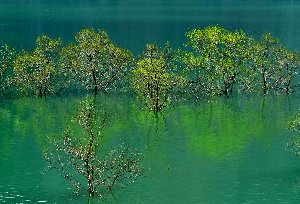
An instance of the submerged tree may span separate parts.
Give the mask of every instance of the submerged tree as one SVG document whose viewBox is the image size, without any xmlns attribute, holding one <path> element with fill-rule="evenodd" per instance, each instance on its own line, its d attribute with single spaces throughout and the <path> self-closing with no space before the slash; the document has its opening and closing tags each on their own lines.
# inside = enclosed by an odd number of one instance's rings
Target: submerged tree
<svg viewBox="0 0 300 204">
<path fill-rule="evenodd" d="M 13 73 L 12 72 L 12 63 L 15 56 L 15 52 L 14 49 L 5 44 L 3 44 L 0 48 L 0 96 L 2 97 L 7 95 L 11 93 L 12 92 L 11 88 L 10 78 Z"/>
<path fill-rule="evenodd" d="M 287 93 L 291 93 L 295 92 L 296 88 L 298 88 L 300 84 L 298 80 L 299 80 L 300 68 L 300 59 L 299 54 L 289 50 L 283 47 L 278 55 L 278 62 L 279 66 L 277 71 L 276 72 L 275 85 L 274 87 L 275 91 Z"/>
<path fill-rule="evenodd" d="M 242 76 L 241 73 L 245 72 L 247 68 L 246 64 L 250 59 L 251 53 L 250 53 L 253 40 L 242 31 L 238 31 L 232 32 L 218 26 L 214 26 L 203 29 L 196 29 L 192 30 L 187 33 L 188 40 L 188 44 L 193 50 L 185 52 L 182 57 L 186 72 L 189 79 L 190 88 L 192 92 L 197 98 L 203 94 L 214 95 L 227 95 L 233 92 L 235 86 L 239 81 Z"/>
<path fill-rule="evenodd" d="M 162 51 L 157 45 L 153 44 L 147 44 L 144 56 L 143 56 L 138 60 L 134 69 L 132 78 L 134 87 L 138 95 L 146 104 L 149 109 L 157 113 L 167 106 L 172 100 L 175 96 L 180 87 L 184 84 L 183 78 L 176 74 L 176 66 L 173 61 L 174 57 L 174 52 L 168 43 Z"/>
<path fill-rule="evenodd" d="M 291 138 L 287 145 L 288 150 L 289 150 L 295 154 L 295 155 L 299 157 L 300 155 L 300 139 L 299 135 L 300 131 L 300 114 L 298 113 L 293 119 L 288 122 L 288 129 L 293 132 L 297 133 L 297 135 L 296 136 Z"/>
<path fill-rule="evenodd" d="M 257 85 L 261 84 L 261 89 L 263 93 L 264 94 L 268 94 L 269 90 L 274 88 L 275 84 L 275 77 L 276 71 L 278 68 L 277 59 L 277 55 L 280 49 L 278 40 L 277 40 L 270 35 L 272 34 L 267 33 L 265 34 L 264 34 L 259 42 L 255 44 L 253 51 L 254 55 L 254 68 L 258 78 L 258 82 Z M 260 89 L 259 87 L 258 90 Z"/>
<path fill-rule="evenodd" d="M 262 37 L 260 41 L 256 43 L 253 49 L 254 70 L 257 77 L 254 86 L 257 86 L 257 91 L 263 90 L 262 91 L 263 94 L 267 94 L 271 92 L 279 92 L 292 93 L 299 84 L 295 80 L 299 74 L 300 60 L 298 54 L 287 49 L 276 39 L 269 33 L 265 33 Z"/>
<path fill-rule="evenodd" d="M 58 60 L 61 47 L 61 39 L 52 39 L 44 35 L 37 38 L 36 43 L 36 48 L 33 52 L 29 52 L 24 50 L 17 56 L 14 62 L 14 67 L 15 77 L 14 81 L 20 90 L 22 92 L 27 95 L 37 95 L 41 97 L 46 97 L 48 93 L 58 93 L 64 88 L 65 84 L 63 83 L 59 83 L 63 76 L 58 67 Z"/>
<path fill-rule="evenodd" d="M 63 51 L 60 63 L 63 69 L 70 72 L 74 78 L 75 82 L 86 88 L 86 90 L 93 90 L 94 94 L 97 95 L 99 89 L 105 92 L 110 88 L 120 82 L 121 80 L 128 70 L 131 62 L 132 56 L 130 52 L 117 46 L 113 43 L 111 41 L 107 33 L 103 30 L 95 31 L 94 29 L 84 28 L 75 37 L 77 43 L 69 45 L 63 49 Z"/>
<path fill-rule="evenodd" d="M 142 175 L 143 170 L 141 165 L 142 155 L 138 151 L 131 148 L 127 145 L 122 144 L 119 148 L 110 150 L 108 154 L 104 156 L 99 152 L 103 135 L 103 131 L 109 121 L 108 115 L 104 110 L 100 110 L 96 108 L 93 100 L 88 99 L 80 104 L 78 112 L 74 117 L 74 121 L 77 125 L 76 131 L 69 129 L 65 132 L 62 140 L 57 141 L 53 141 L 53 148 L 45 150 L 45 157 L 49 165 L 49 168 L 59 171 L 61 175 L 72 183 L 76 187 L 78 191 L 82 189 L 87 189 L 90 197 L 91 196 L 99 195 L 104 197 L 107 192 L 119 187 L 123 188 L 133 182 Z M 75 134 L 79 132 L 79 136 Z"/>
</svg>

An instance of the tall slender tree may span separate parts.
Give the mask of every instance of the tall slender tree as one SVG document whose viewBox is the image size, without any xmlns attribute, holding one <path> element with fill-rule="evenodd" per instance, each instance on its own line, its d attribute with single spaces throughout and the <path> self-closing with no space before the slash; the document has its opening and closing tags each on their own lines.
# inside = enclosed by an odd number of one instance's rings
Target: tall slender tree
<svg viewBox="0 0 300 204">
<path fill-rule="evenodd" d="M 156 113 L 160 112 L 164 108 L 170 103 L 171 103 L 178 89 L 184 82 L 183 78 L 176 74 L 176 65 L 172 61 L 174 57 L 174 53 L 168 43 L 164 49 L 160 49 L 157 45 L 153 44 L 147 44 L 144 55 L 138 60 L 135 67 L 133 71 L 133 78 L 132 78 L 134 87 L 139 97 L 144 101 L 148 108 Z"/>
</svg>

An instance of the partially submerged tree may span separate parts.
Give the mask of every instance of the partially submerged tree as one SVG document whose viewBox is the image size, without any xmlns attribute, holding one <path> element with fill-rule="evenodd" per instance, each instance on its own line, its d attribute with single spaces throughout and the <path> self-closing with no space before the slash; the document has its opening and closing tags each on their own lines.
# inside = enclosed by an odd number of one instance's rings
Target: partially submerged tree
<svg viewBox="0 0 300 204">
<path fill-rule="evenodd" d="M 12 90 L 10 78 L 12 75 L 12 66 L 13 60 L 15 56 L 15 52 L 14 49 L 5 44 L 3 44 L 0 48 L 0 96 L 1 98 L 10 94 L 11 94 Z"/>
<path fill-rule="evenodd" d="M 167 43 L 164 49 L 160 49 L 157 45 L 153 44 L 147 44 L 146 49 L 144 54 L 137 62 L 135 67 L 133 71 L 133 75 L 132 79 L 135 90 L 138 95 L 145 103 L 150 110 L 157 113 L 171 103 L 176 94 L 179 89 L 184 83 L 183 78 L 176 74 L 176 66 L 173 61 L 174 53 L 171 48 Z"/>
<path fill-rule="evenodd" d="M 288 150 L 292 152 L 297 156 L 299 157 L 300 155 L 300 139 L 299 135 L 300 131 L 300 114 L 298 113 L 293 119 L 288 122 L 288 129 L 291 131 L 296 133 L 297 134 L 296 136 L 291 138 L 287 145 Z"/>
<path fill-rule="evenodd" d="M 300 59 L 299 54 L 289 50 L 283 47 L 278 54 L 278 68 L 276 71 L 275 85 L 274 87 L 275 91 L 279 92 L 283 92 L 288 94 L 296 91 L 296 88 L 298 88 L 300 84 L 299 80 L 300 70 Z"/>
<path fill-rule="evenodd" d="M 272 92 L 278 93 L 279 92 L 292 93 L 299 84 L 295 80 L 299 74 L 300 60 L 298 54 L 289 50 L 280 44 L 279 40 L 274 38 L 270 33 L 265 33 L 262 37 L 260 41 L 256 43 L 253 47 L 253 66 L 257 79 L 254 84 L 258 92 L 265 94 Z"/>
<path fill-rule="evenodd" d="M 61 83 L 63 75 L 60 71 L 58 67 L 58 60 L 61 47 L 61 39 L 52 39 L 44 35 L 37 38 L 36 43 L 36 48 L 33 52 L 29 52 L 24 50 L 17 56 L 14 62 L 14 67 L 15 77 L 14 81 L 23 94 L 30 95 L 37 95 L 41 97 L 46 97 L 50 93 L 58 93 L 64 88 L 65 84 Z"/>
<path fill-rule="evenodd" d="M 76 82 L 85 87 L 86 90 L 92 90 L 96 96 L 99 90 L 106 92 L 107 90 L 115 85 L 122 80 L 123 76 L 127 73 L 131 62 L 132 56 L 130 52 L 117 46 L 113 43 L 111 41 L 107 33 L 103 30 L 95 31 L 94 29 L 86 28 L 80 31 L 76 36 L 76 44 L 70 45 L 64 48 L 60 62 L 63 69 L 68 70 L 73 76 Z"/>
<path fill-rule="evenodd" d="M 53 148 L 45 150 L 45 157 L 49 165 L 49 169 L 54 169 L 60 172 L 60 175 L 69 180 L 78 190 L 88 190 L 89 196 L 96 196 L 94 195 L 104 196 L 107 192 L 119 187 L 123 188 L 133 182 L 142 175 L 143 169 L 141 165 L 142 155 L 138 151 L 131 148 L 127 145 L 122 144 L 119 148 L 113 149 L 105 156 L 101 156 L 101 148 L 100 148 L 103 135 L 103 131 L 109 121 L 108 116 L 104 110 L 100 110 L 95 107 L 95 103 L 92 99 L 88 99 L 80 104 L 78 112 L 74 117 L 74 121 L 77 125 L 76 131 L 69 128 L 64 134 L 63 139 L 58 141 L 52 141 Z"/>
<path fill-rule="evenodd" d="M 213 26 L 203 29 L 196 29 L 192 30 L 187 33 L 188 41 L 188 45 L 193 49 L 183 54 L 182 58 L 189 81 L 191 91 L 195 96 L 197 98 L 202 95 L 227 95 L 233 92 L 235 86 L 239 81 L 242 76 L 241 73 L 245 72 L 247 62 L 250 60 L 251 52 L 250 48 L 254 40 L 248 36 L 242 31 L 238 31 L 232 32 L 218 26 Z"/>
</svg>

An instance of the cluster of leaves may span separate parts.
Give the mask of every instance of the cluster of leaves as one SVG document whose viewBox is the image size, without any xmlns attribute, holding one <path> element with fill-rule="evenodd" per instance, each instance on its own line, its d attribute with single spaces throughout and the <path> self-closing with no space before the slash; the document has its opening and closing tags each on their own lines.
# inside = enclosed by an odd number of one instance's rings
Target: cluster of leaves
<svg viewBox="0 0 300 204">
<path fill-rule="evenodd" d="M 202 30 L 200 29 L 194 29 L 187 33 L 188 41 L 188 45 L 192 47 L 193 51 L 184 53 L 183 60 L 190 79 L 189 81 L 191 89 L 196 96 L 200 94 L 220 95 L 226 95 L 233 92 L 235 84 L 237 83 L 241 73 L 245 71 L 246 67 L 244 66 L 248 61 L 250 54 L 249 45 L 251 44 L 251 40 L 243 31 L 231 32 L 215 25 Z"/>
<path fill-rule="evenodd" d="M 190 51 L 183 52 L 182 59 L 185 71 L 189 84 L 189 89 L 194 96 L 198 98 L 204 95 L 227 95 L 233 93 L 235 88 L 237 92 L 253 92 L 266 94 L 270 92 L 281 92 L 292 93 L 299 84 L 296 79 L 299 74 L 300 60 L 298 54 L 285 48 L 275 39 L 268 33 L 263 35 L 260 41 L 256 41 L 252 38 L 242 31 L 230 31 L 218 26 L 213 26 L 203 29 L 196 29 L 192 30 L 187 33 L 188 42 L 186 46 L 190 48 Z"/>
<path fill-rule="evenodd" d="M 99 91 L 106 92 L 110 89 L 120 90 L 132 85 L 135 92 L 151 111 L 157 113 L 176 100 L 184 93 L 186 99 L 190 94 L 198 99 L 204 97 L 216 95 L 228 95 L 241 92 L 265 94 L 274 93 L 293 93 L 299 85 L 299 76 L 300 58 L 298 54 L 286 48 L 276 39 L 268 33 L 264 34 L 260 40 L 256 40 L 242 31 L 232 31 L 216 26 L 212 26 L 202 29 L 194 29 L 187 32 L 187 43 L 184 49 L 175 51 L 168 43 L 162 48 L 155 44 L 147 44 L 144 53 L 135 59 L 129 51 L 121 48 L 112 42 L 106 31 L 86 28 L 77 33 L 74 43 L 63 46 L 60 39 L 52 39 L 46 36 L 38 37 L 35 50 L 31 52 L 22 50 L 14 60 L 14 51 L 5 45 L 0 48 L 0 72 L 1 94 L 5 90 L 18 90 L 16 94 L 27 95 L 35 95 L 44 97 L 48 94 L 59 93 L 64 90 L 70 91 L 74 88 L 90 90 L 96 95 Z M 12 66 L 14 71 L 9 71 Z"/>
<path fill-rule="evenodd" d="M 297 136 L 291 138 L 288 143 L 287 145 L 287 149 L 292 152 L 297 156 L 299 157 L 300 155 L 300 139 L 298 135 L 295 135 Z M 291 131 L 299 134 L 300 132 L 300 114 L 298 113 L 293 119 L 288 122 L 288 129 Z"/>
<path fill-rule="evenodd" d="M 0 94 L 1 98 L 3 98 L 8 95 L 12 92 L 10 83 L 9 78 L 12 74 L 12 64 L 15 56 L 15 52 L 14 49 L 5 44 L 3 44 L 0 48 Z"/>
<path fill-rule="evenodd" d="M 172 49 L 168 42 L 163 49 L 154 44 L 147 44 L 144 55 L 137 61 L 133 71 L 133 75 L 132 79 L 134 87 L 139 97 L 144 101 L 148 108 L 156 113 L 160 111 L 169 104 L 176 98 L 177 91 L 182 87 L 185 81 L 177 72 L 177 67 L 174 61 L 175 53 Z"/>
<path fill-rule="evenodd" d="M 107 33 L 102 30 L 96 31 L 93 29 L 83 29 L 75 36 L 76 44 L 71 44 L 63 48 L 60 63 L 61 67 L 65 72 L 70 73 L 70 78 L 75 85 L 83 86 L 87 90 L 92 90 L 96 96 L 98 89 L 105 92 L 123 78 L 124 75 L 128 72 L 132 58 L 132 54 L 128 51 L 119 47 L 111 42 Z"/>
<path fill-rule="evenodd" d="M 98 90 L 105 92 L 109 89 L 117 85 L 122 86 L 121 82 L 125 74 L 129 72 L 132 60 L 132 54 L 127 50 L 123 49 L 112 43 L 107 33 L 102 30 L 97 31 L 90 28 L 84 28 L 75 37 L 76 42 L 63 47 L 61 39 L 53 39 L 44 35 L 37 38 L 36 43 L 36 48 L 32 51 L 23 50 L 15 57 L 15 53 L 13 49 L 9 48 L 7 45 L 3 45 L 0 50 L 0 73 L 1 93 L 5 89 L 11 88 L 18 91 L 13 93 L 19 97 L 25 95 L 34 96 L 45 97 L 50 94 L 58 94 L 64 90 L 69 90 L 77 87 L 86 89 L 88 91 L 92 90 L 96 96 Z"/>
<path fill-rule="evenodd" d="M 45 96 L 49 93 L 56 93 L 61 91 L 62 87 L 57 86 L 57 82 L 61 77 L 57 63 L 59 57 L 59 53 L 61 48 L 61 39 L 52 39 L 47 36 L 39 36 L 36 41 L 36 49 L 32 52 L 27 51 L 23 49 L 17 56 L 14 62 L 14 70 L 15 76 L 13 81 L 19 89 L 22 94 L 31 95 Z"/>
<path fill-rule="evenodd" d="M 50 141 L 53 147 L 45 150 L 45 158 L 49 165 L 49 169 L 57 170 L 61 176 L 65 178 L 73 184 L 77 189 L 76 194 L 81 190 L 88 190 L 89 196 L 96 196 L 94 195 L 105 196 L 109 192 L 119 187 L 123 188 L 132 183 L 143 174 L 143 169 L 141 164 L 142 156 L 140 152 L 127 145 L 123 144 L 118 148 L 110 150 L 106 156 L 101 156 L 100 146 L 103 136 L 103 132 L 109 121 L 109 117 L 105 111 L 100 109 L 96 108 L 93 100 L 89 99 L 81 103 L 78 111 L 73 120 L 79 129 L 76 132 L 70 128 L 64 133 L 63 138 L 57 141 L 53 139 Z M 79 132 L 79 136 L 75 134 Z"/>
<path fill-rule="evenodd" d="M 295 88 L 299 86 L 299 82 L 295 80 L 299 74 L 300 59 L 297 53 L 291 51 L 281 45 L 278 40 L 273 37 L 268 33 L 264 34 L 259 42 L 254 44 L 253 49 L 253 70 L 255 74 L 257 79 L 257 85 L 260 84 L 260 88 L 264 94 L 271 92 L 282 92 L 291 93 L 295 91 Z"/>
</svg>

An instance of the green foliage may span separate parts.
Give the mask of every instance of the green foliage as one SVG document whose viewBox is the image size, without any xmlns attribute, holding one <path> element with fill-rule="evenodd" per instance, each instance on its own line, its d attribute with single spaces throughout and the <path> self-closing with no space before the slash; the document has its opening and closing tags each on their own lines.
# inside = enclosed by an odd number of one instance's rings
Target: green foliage
<svg viewBox="0 0 300 204">
<path fill-rule="evenodd" d="M 192 48 L 192 52 L 185 52 L 182 60 L 185 66 L 188 76 L 191 90 L 196 97 L 206 94 L 213 95 L 226 95 L 233 92 L 234 86 L 242 75 L 240 74 L 246 71 L 246 65 L 249 60 L 251 55 L 249 47 L 253 43 L 253 39 L 249 37 L 242 31 L 238 31 L 232 32 L 218 26 L 214 26 L 203 29 L 196 29 L 192 30 L 187 33 L 188 45 Z"/>
<path fill-rule="evenodd" d="M 296 136 L 291 138 L 288 143 L 287 145 L 287 149 L 292 152 L 297 156 L 300 156 L 300 139 L 299 135 L 300 131 L 300 114 L 298 113 L 295 117 L 288 122 L 288 128 L 289 130 L 297 133 L 297 135 Z"/>
<path fill-rule="evenodd" d="M 278 67 L 276 75 L 276 78 L 275 91 L 283 92 L 287 93 L 291 93 L 296 91 L 296 88 L 298 88 L 300 84 L 299 83 L 300 60 L 299 56 L 298 54 L 283 47 L 279 51 L 278 56 Z"/>
<path fill-rule="evenodd" d="M 86 28 L 80 31 L 76 36 L 76 44 L 69 45 L 63 49 L 62 56 L 60 62 L 61 67 L 74 78 L 73 82 L 77 83 L 81 86 L 85 87 L 86 90 L 93 90 L 94 94 L 96 95 L 99 89 L 105 92 L 110 88 L 113 88 L 117 83 L 121 81 L 124 75 L 128 72 L 132 57 L 131 53 L 127 50 L 123 49 L 112 43 L 107 33 L 103 30 L 95 31 L 94 29 Z"/>
<path fill-rule="evenodd" d="M 12 74 L 12 63 L 15 56 L 15 52 L 14 49 L 5 44 L 3 44 L 0 48 L 0 96 L 2 96 L 2 97 L 11 93 L 12 92 L 10 83 L 10 78 Z"/>
<path fill-rule="evenodd" d="M 296 87 L 300 84 L 294 81 L 297 77 L 299 70 L 300 62 L 298 54 L 287 49 L 282 46 L 278 40 L 272 37 L 270 33 L 264 34 L 259 42 L 255 44 L 253 48 L 254 66 L 254 70 L 256 74 L 257 79 L 255 84 L 257 91 L 262 90 L 263 94 L 266 94 L 270 92 L 284 92 L 289 93 L 293 92 Z"/>
<path fill-rule="evenodd" d="M 149 109 L 157 113 L 173 102 L 178 100 L 184 94 L 187 99 L 188 93 L 198 99 L 205 96 L 222 95 L 245 92 L 264 93 L 294 93 L 299 86 L 299 75 L 300 59 L 299 54 L 286 48 L 276 39 L 268 33 L 264 34 L 261 39 L 257 41 L 242 31 L 230 31 L 218 26 L 213 26 L 202 29 L 193 29 L 186 33 L 188 41 L 184 49 L 177 52 L 167 43 L 163 49 L 154 44 L 147 44 L 144 53 L 135 60 L 129 51 L 119 47 L 110 40 L 107 32 L 86 27 L 76 34 L 74 42 L 63 47 L 60 39 L 52 39 L 46 36 L 38 37 L 35 50 L 31 52 L 22 50 L 14 60 L 14 50 L 5 45 L 0 48 L 0 93 L 2 97 L 14 92 L 22 95 L 33 95 L 44 96 L 59 93 L 63 90 L 84 89 L 91 91 L 96 95 L 99 90 L 106 92 L 112 88 L 118 91 L 127 90 L 133 88 L 141 100 L 147 105 Z"/>
<path fill-rule="evenodd" d="M 157 45 L 153 44 L 147 44 L 144 55 L 138 60 L 134 69 L 132 79 L 135 90 L 139 97 L 144 101 L 148 108 L 156 113 L 160 111 L 173 101 L 175 97 L 176 91 L 182 86 L 184 82 L 183 78 L 176 74 L 176 66 L 173 61 L 174 57 L 174 53 L 168 43 L 164 49 L 160 49 Z"/>
<path fill-rule="evenodd" d="M 57 64 L 61 47 L 61 39 L 52 39 L 47 36 L 39 36 L 36 41 L 36 49 L 32 52 L 24 50 L 19 53 L 14 62 L 14 67 L 15 77 L 14 81 L 22 93 L 28 95 L 37 95 L 41 97 L 44 96 L 45 98 L 48 93 L 58 93 L 65 88 L 65 84 L 59 82 L 63 81 L 61 73 Z"/>
</svg>

